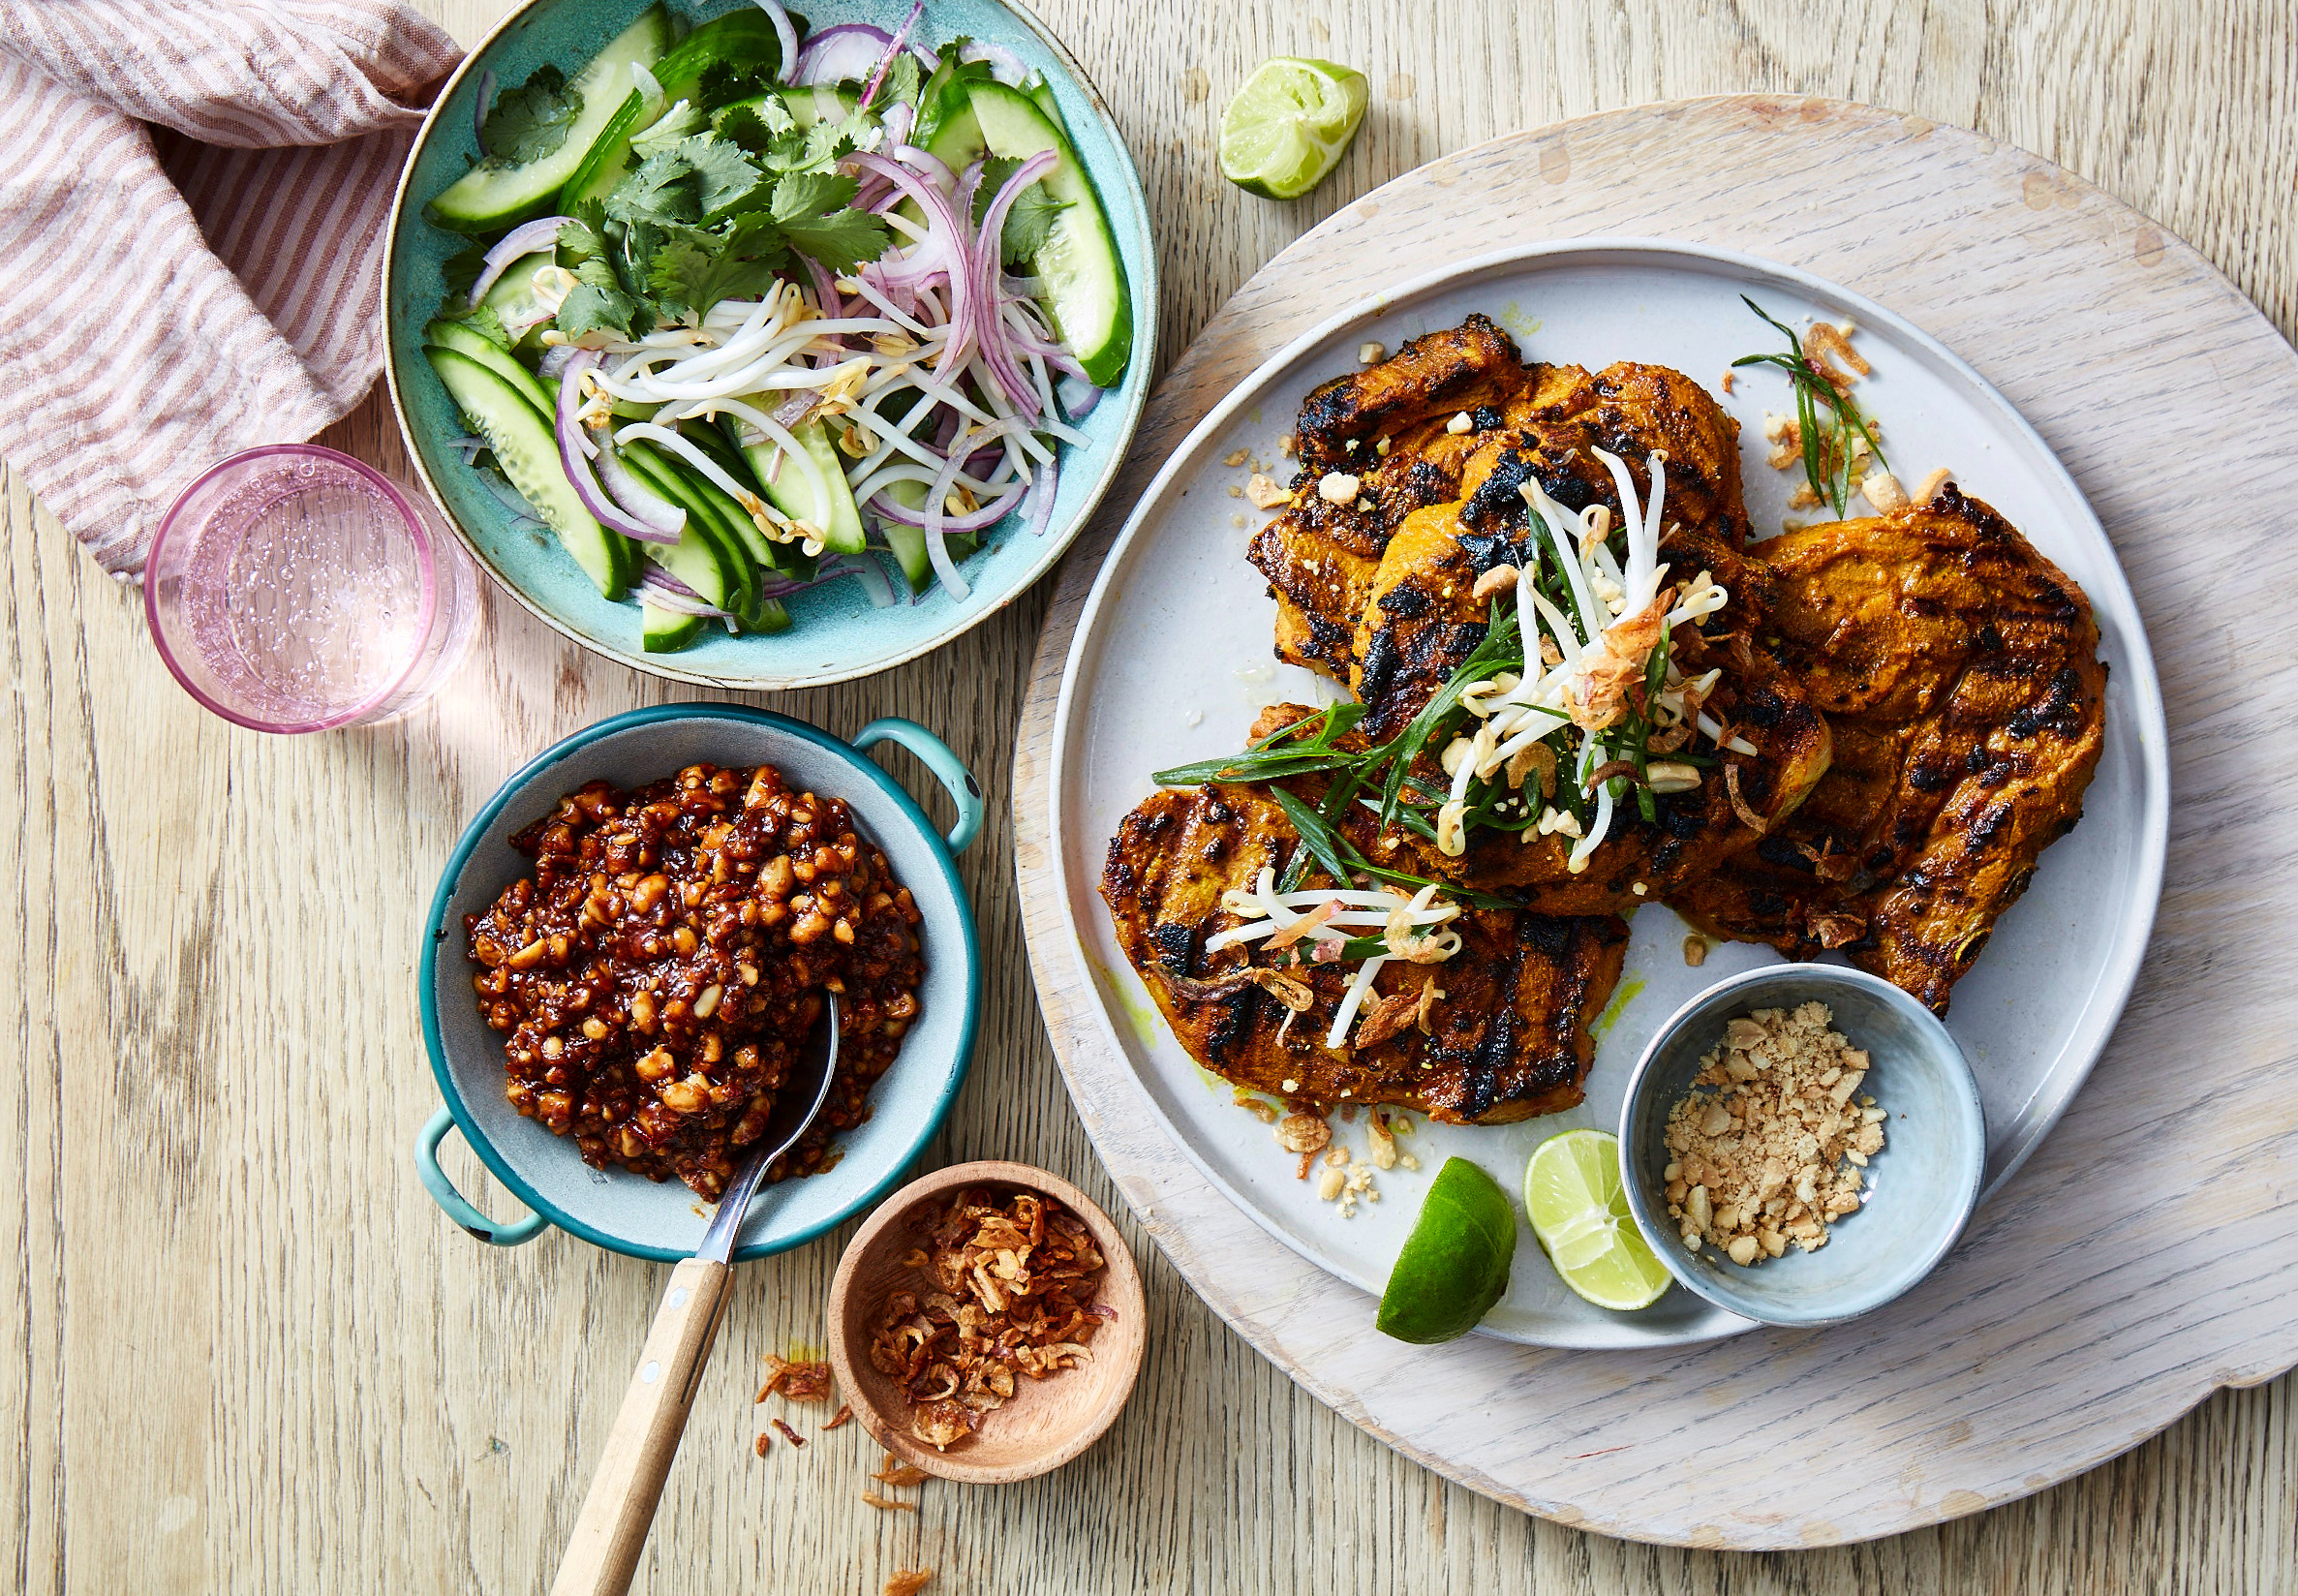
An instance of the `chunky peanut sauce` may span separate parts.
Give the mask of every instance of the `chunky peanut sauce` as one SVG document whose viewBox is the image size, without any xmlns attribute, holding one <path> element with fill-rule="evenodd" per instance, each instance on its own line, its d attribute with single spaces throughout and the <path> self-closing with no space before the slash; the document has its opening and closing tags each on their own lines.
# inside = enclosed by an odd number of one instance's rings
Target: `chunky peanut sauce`
<svg viewBox="0 0 2298 1596">
<path fill-rule="evenodd" d="M 857 835 L 843 801 L 790 791 L 772 766 L 731 770 L 699 764 L 628 793 L 597 782 L 564 797 L 552 813 L 511 839 L 536 867 L 466 926 L 479 1006 L 491 1027 L 506 1033 L 507 1095 L 519 1112 L 574 1140 L 587 1164 L 619 1164 L 659 1182 L 676 1176 L 705 1199 L 717 1200 L 767 1119 L 828 994 L 839 998 L 842 1037 L 837 1076 L 822 1114 L 769 1179 L 826 1168 L 831 1137 L 868 1117 L 867 1095 L 919 1013 L 919 911 L 879 852 Z"/>
</svg>

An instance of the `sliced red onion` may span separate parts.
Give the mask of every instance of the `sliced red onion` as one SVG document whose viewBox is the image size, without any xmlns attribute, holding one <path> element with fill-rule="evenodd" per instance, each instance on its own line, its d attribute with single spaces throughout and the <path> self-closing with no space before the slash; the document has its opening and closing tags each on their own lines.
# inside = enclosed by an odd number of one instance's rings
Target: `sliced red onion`
<svg viewBox="0 0 2298 1596">
<path fill-rule="evenodd" d="M 644 484 L 620 458 L 618 451 L 610 444 L 598 448 L 596 465 L 601 485 L 611 498 L 634 519 L 654 529 L 658 536 L 645 540 L 676 542 L 683 534 L 688 513 L 682 507 L 664 500 Z"/>
<path fill-rule="evenodd" d="M 637 584 L 637 591 L 644 603 L 671 613 L 716 619 L 734 620 L 730 612 L 712 606 L 665 570 L 650 562 Z"/>
<path fill-rule="evenodd" d="M 982 318 L 976 336 L 991 375 L 1016 408 L 1032 422 L 1042 411 L 1033 385 L 1020 373 L 1006 342 L 1004 320 L 998 308 L 1002 224 L 1020 193 L 1053 168 L 1059 157 L 1051 149 L 1038 151 L 1014 171 L 990 202 L 973 247 L 978 255 L 972 287 L 990 315 Z"/>
<path fill-rule="evenodd" d="M 894 159 L 923 173 L 946 190 L 955 190 L 958 180 L 947 165 L 929 152 L 897 139 L 889 138 L 889 142 Z"/>
<path fill-rule="evenodd" d="M 655 543 L 672 543 L 678 540 L 676 534 L 666 534 L 626 511 L 610 498 L 600 486 L 586 457 L 582 426 L 576 416 L 582 376 L 598 362 L 598 352 L 584 350 L 570 360 L 561 384 L 557 407 L 555 430 L 563 471 L 587 510 L 605 526 L 629 537 Z"/>
<path fill-rule="evenodd" d="M 873 554 L 867 552 L 848 558 L 840 574 L 851 574 L 859 581 L 872 606 L 880 609 L 893 606 L 897 600 L 891 584 Z"/>
<path fill-rule="evenodd" d="M 475 308 L 513 262 L 527 256 L 555 248 L 560 230 L 570 218 L 555 215 L 527 223 L 513 230 L 484 255 L 484 268 L 470 292 L 468 303 Z"/>
<path fill-rule="evenodd" d="M 992 527 L 1004 518 L 1027 490 L 1026 483 L 1009 483 L 996 498 L 974 511 L 959 516 L 943 516 L 942 526 L 945 533 L 970 533 Z M 887 492 L 881 492 L 870 503 L 872 511 L 886 520 L 922 529 L 927 523 L 926 511 L 902 506 Z"/>
<path fill-rule="evenodd" d="M 903 48 L 924 9 L 924 0 L 913 0 L 912 9 L 893 37 L 870 79 L 858 103 L 861 108 L 866 109 L 871 106 L 883 82 L 892 60 Z"/>
<path fill-rule="evenodd" d="M 873 153 L 857 152 L 845 158 L 848 164 L 887 179 L 918 203 L 931 229 L 937 229 L 943 238 L 943 256 L 950 271 L 952 297 L 949 317 L 950 336 L 935 368 L 937 373 L 952 374 L 962 369 L 973 344 L 975 312 L 970 288 L 968 230 L 963 218 L 953 210 L 949 199 L 937 188 L 898 162 Z M 881 274 L 880 283 L 897 280 Z"/>
<path fill-rule="evenodd" d="M 548 523 L 536 513 L 534 508 L 499 472 L 492 470 L 480 470 L 474 473 L 481 484 L 505 510 L 513 530 L 536 529 L 549 530 Z"/>
<path fill-rule="evenodd" d="M 927 554 L 937 577 L 957 600 L 963 601 L 969 597 L 970 589 L 958 570 L 945 543 L 945 519 L 943 507 L 961 463 L 954 456 L 945 463 L 929 491 L 922 524 Z"/>
<path fill-rule="evenodd" d="M 787 14 L 775 0 L 755 0 L 756 4 L 767 14 L 776 31 L 781 50 L 781 59 L 778 80 L 785 84 L 791 81 L 798 52 L 797 38 Z"/>
<path fill-rule="evenodd" d="M 812 33 L 798 56 L 796 71 L 788 80 L 802 87 L 872 79 L 874 67 L 889 56 L 894 40 L 882 30 L 865 23 L 843 23 Z"/>
<path fill-rule="evenodd" d="M 482 156 L 486 153 L 484 128 L 496 88 L 496 74 L 488 68 L 480 74 L 476 86 L 474 113 L 475 134 Z"/>
<path fill-rule="evenodd" d="M 904 142 L 914 128 L 916 108 L 906 102 L 898 102 L 885 111 L 880 123 L 884 129 L 886 146 L 891 147 Z"/>
<path fill-rule="evenodd" d="M 1057 462 L 1049 460 L 1041 468 L 1026 516 L 1027 529 L 1033 537 L 1043 537 L 1049 528 L 1058 487 Z"/>
<path fill-rule="evenodd" d="M 807 270 L 817 296 L 817 307 L 826 319 L 839 320 L 844 317 L 843 301 L 837 290 L 831 273 L 812 257 L 801 254 L 799 259 Z"/>
<path fill-rule="evenodd" d="M 971 42 L 961 51 L 960 60 L 967 62 L 986 61 L 992 66 L 994 78 L 1010 86 L 1021 87 L 1032 72 L 1017 55 L 1001 46 L 976 40 Z"/>
<path fill-rule="evenodd" d="M 1070 375 L 1064 377 L 1056 389 L 1056 397 L 1064 416 L 1071 421 L 1082 419 L 1092 412 L 1103 396 L 1103 390 L 1082 376 Z"/>
</svg>

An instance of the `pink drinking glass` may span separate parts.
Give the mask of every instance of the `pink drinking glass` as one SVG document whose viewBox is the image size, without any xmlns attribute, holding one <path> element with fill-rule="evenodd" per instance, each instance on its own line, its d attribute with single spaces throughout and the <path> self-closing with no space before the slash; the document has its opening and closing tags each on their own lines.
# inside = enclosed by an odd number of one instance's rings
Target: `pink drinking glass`
<svg viewBox="0 0 2298 1596">
<path fill-rule="evenodd" d="M 466 652 L 475 628 L 478 598 L 475 569 L 458 542 L 430 505 L 353 458 L 314 445 L 278 445 L 236 453 L 206 472 L 178 497 L 153 540 L 142 582 L 154 643 L 177 681 L 205 707 L 235 723 L 264 732 L 295 733 L 381 721 L 412 709 L 431 693 Z"/>
</svg>

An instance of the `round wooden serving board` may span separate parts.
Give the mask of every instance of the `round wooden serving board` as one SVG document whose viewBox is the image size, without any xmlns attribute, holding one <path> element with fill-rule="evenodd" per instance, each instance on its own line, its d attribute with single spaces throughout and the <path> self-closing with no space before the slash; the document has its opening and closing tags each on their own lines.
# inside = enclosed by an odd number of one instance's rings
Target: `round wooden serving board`
<svg viewBox="0 0 2298 1596">
<path fill-rule="evenodd" d="M 1477 1491 L 1558 1520 L 1641 1541 L 1755 1549 L 1823 1545 L 1891 1534 L 2006 1502 L 2093 1466 L 2160 1429 L 2218 1386 L 2258 1383 L 2298 1363 L 2298 758 L 2297 520 L 2286 506 L 2298 452 L 2298 353 L 2190 246 L 2057 167 L 1967 132 L 1847 102 L 1754 96 L 1661 104 L 1516 135 L 1430 164 L 1350 204 L 1261 269 L 1210 322 L 1158 389 L 1110 504 L 1064 567 L 1021 723 L 1015 768 L 1016 854 L 1029 947 L 1048 1028 L 1093 1143 L 1148 1229 L 1214 1309 L 1290 1375 L 1372 1434 Z M 1230 387 L 1341 303 L 1512 243 L 1599 234 L 1663 237 L 1725 246 L 1803 267 L 1884 302 L 1969 359 L 2038 427 L 2082 486 L 2113 539 L 2145 616 L 2169 712 L 2174 802 L 2167 877 L 2148 964 L 2110 1048 L 2063 1121 L 1930 1281 L 1882 1315 L 1823 1333 L 1762 1333 L 1660 1354 L 1548 1352 L 1480 1338 L 1417 1349 L 1375 1335 L 1372 1301 L 1277 1243 L 1214 1189 L 1157 1125 L 1132 1074 L 1096 1037 L 1088 992 L 1047 855 L 1048 752 L 1062 666 L 1100 557 L 1163 459 Z"/>
</svg>

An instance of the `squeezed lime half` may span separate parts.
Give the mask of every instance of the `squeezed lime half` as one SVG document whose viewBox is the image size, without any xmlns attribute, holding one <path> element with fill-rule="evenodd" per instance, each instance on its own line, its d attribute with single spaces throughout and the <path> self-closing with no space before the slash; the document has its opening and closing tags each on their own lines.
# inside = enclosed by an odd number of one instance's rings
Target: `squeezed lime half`
<svg viewBox="0 0 2298 1596">
<path fill-rule="evenodd" d="M 1537 1149 L 1526 1169 L 1524 1197 L 1528 1216 L 1537 1239 L 1564 1282 L 1584 1299 L 1607 1309 L 1632 1310 L 1647 1306 L 1667 1291 L 1671 1277 L 1642 1237 L 1628 1207 L 1621 1180 L 1618 1140 L 1608 1132 L 1583 1128 L 1552 1135 Z"/>
<path fill-rule="evenodd" d="M 1263 62 L 1242 84 L 1222 114 L 1217 154 L 1223 176 L 1249 192 L 1267 199 L 1289 200 L 1308 193 L 1334 168 L 1359 128 L 1368 100 L 1368 82 L 1362 73 L 1332 62 L 1307 58 L 1274 57 Z"/>
<path fill-rule="evenodd" d="M 1379 1309 L 1377 1329 L 1395 1339 L 1423 1344 L 1446 1341 L 1466 1334 L 1483 1318 L 1507 1289 L 1517 1236 L 1514 1212 L 1503 1187 L 1479 1166 L 1458 1157 L 1450 1157 L 1432 1181 L 1418 1218 L 1394 1263 Z"/>
</svg>

